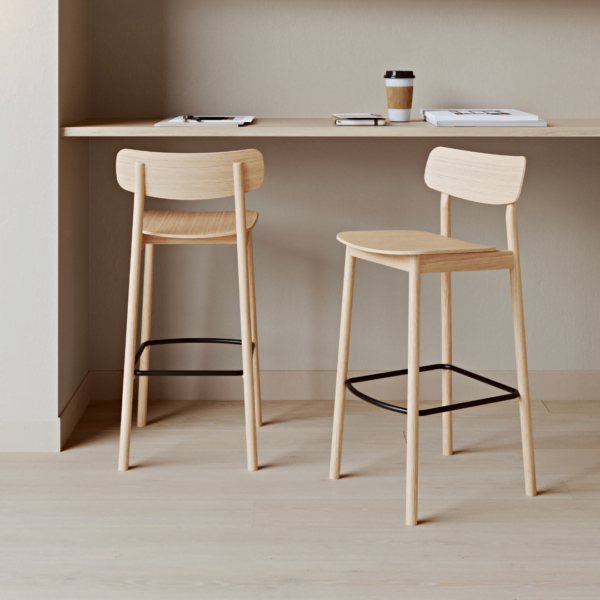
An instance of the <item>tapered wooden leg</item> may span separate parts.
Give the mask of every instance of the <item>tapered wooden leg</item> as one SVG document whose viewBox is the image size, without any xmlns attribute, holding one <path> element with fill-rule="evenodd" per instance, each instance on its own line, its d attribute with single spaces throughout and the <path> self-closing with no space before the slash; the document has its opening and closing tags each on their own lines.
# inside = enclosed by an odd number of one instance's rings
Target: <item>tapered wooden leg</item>
<svg viewBox="0 0 600 600">
<path fill-rule="evenodd" d="M 512 251 L 514 256 L 514 265 L 510 272 L 512 306 L 518 381 L 519 400 L 526 494 L 530 496 L 537 496 L 531 415 L 527 358 L 523 306 L 517 219 L 517 211 L 516 202 L 507 206 L 506 215 L 508 249 Z"/>
<path fill-rule="evenodd" d="M 409 315 L 408 338 L 408 392 L 407 415 L 407 471 L 406 494 L 406 524 L 410 526 L 417 526 L 418 518 L 418 454 L 419 432 L 419 377 L 420 343 L 420 257 L 411 257 L 411 265 L 409 275 Z"/>
<path fill-rule="evenodd" d="M 144 165 L 136 162 L 136 185 L 134 203 L 134 212 L 132 234 L 128 299 L 123 389 L 118 468 L 122 472 L 128 470 L 132 414 L 133 389 L 134 381 L 134 366 L 136 346 L 139 282 L 142 245 L 142 230 L 144 203 Z"/>
<path fill-rule="evenodd" d="M 347 378 L 351 325 L 355 268 L 356 258 L 350 254 L 350 248 L 346 247 L 346 251 L 340 331 L 336 383 L 334 416 L 330 470 L 330 479 L 339 479 L 340 472 L 346 391 L 345 383 Z"/>
<path fill-rule="evenodd" d="M 251 330 L 251 334 L 253 345 L 253 371 L 254 393 L 254 406 L 256 426 L 261 428 L 262 424 L 261 389 L 260 384 L 259 352 L 257 333 L 257 324 L 254 271 L 252 231 L 248 231 L 248 258 L 249 280 L 249 287 Z"/>
<path fill-rule="evenodd" d="M 527 358 L 520 270 L 518 266 L 510 270 L 511 289 L 517 370 L 518 386 L 520 397 L 519 401 L 523 455 L 526 495 L 531 496 L 537 496 L 532 427 Z"/>
<path fill-rule="evenodd" d="M 451 304 L 451 273 L 441 273 L 441 280 L 442 312 L 442 363 L 452 365 L 452 327 Z M 452 455 L 453 449 L 452 412 L 447 412 L 442 414 L 443 434 L 443 454 L 448 456 Z M 452 405 L 452 371 L 443 369 L 442 372 L 442 405 Z"/>
<path fill-rule="evenodd" d="M 150 339 L 151 329 L 152 296 L 153 280 L 154 252 L 154 244 L 147 244 L 144 251 L 145 255 L 143 291 L 142 320 L 141 338 L 140 342 L 143 343 Z M 145 427 L 147 420 L 147 402 L 149 377 L 140 376 L 138 380 L 138 390 L 137 427 Z M 147 347 L 140 358 L 140 370 L 149 370 L 150 347 Z"/>
<path fill-rule="evenodd" d="M 245 251 L 243 256 L 238 256 L 238 265 L 239 281 L 242 351 L 243 363 L 243 374 L 246 432 L 247 458 L 248 470 L 255 472 L 258 468 L 257 457 L 255 416 L 253 372 L 252 345 L 248 272 L 248 263 Z M 238 243 L 238 253 L 239 247 L 245 245 L 243 241 Z"/>
<path fill-rule="evenodd" d="M 254 392 L 251 319 L 249 272 L 248 245 L 246 226 L 246 218 L 243 167 L 243 163 L 233 163 L 236 216 L 236 226 L 238 271 L 243 368 L 244 399 L 247 455 L 248 470 L 253 471 L 258 470 Z"/>
</svg>

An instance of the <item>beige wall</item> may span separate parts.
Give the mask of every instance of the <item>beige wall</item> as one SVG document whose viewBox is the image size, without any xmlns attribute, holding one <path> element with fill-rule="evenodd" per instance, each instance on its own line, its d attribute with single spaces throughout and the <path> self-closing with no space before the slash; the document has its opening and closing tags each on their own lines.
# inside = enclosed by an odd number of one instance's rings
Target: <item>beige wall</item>
<svg viewBox="0 0 600 600">
<path fill-rule="evenodd" d="M 0 142 L 0 172 L 3 234 L 0 238 L 0 270 L 2 277 L 0 296 L 0 449 L 5 449 L 7 437 L 26 430 L 28 424 L 35 420 L 50 438 L 55 434 L 57 419 L 58 237 L 57 175 L 58 167 L 58 90 L 56 72 L 58 61 L 58 12 L 55 0 L 0 0 L 0 118 L 2 122 Z"/>
<path fill-rule="evenodd" d="M 334 111 L 385 111 L 382 75 L 387 68 L 412 68 L 416 71 L 415 107 L 472 106 L 516 107 L 551 117 L 600 117 L 600 76 L 595 61 L 600 52 L 600 3 L 581 1 L 565 2 L 387 1 L 318 2 L 314 1 L 209 2 L 196 0 L 91 0 L 92 116 L 171 116 L 185 112 L 234 112 L 261 116 L 328 117 Z M 90 369 L 119 369 L 122 365 L 132 206 L 130 195 L 118 189 L 114 176 L 114 156 L 123 147 L 178 151 L 219 151 L 254 145 L 266 155 L 266 184 L 247 201 L 262 213 L 255 234 L 261 366 L 267 370 L 322 370 L 335 369 L 344 250 L 334 239 L 339 230 L 391 228 L 439 230 L 438 196 L 423 185 L 423 171 L 427 155 L 436 144 L 430 140 L 111 140 L 90 141 Z M 594 300 L 599 294 L 596 257 L 600 255 L 599 140 L 478 140 L 451 142 L 457 148 L 528 156 L 528 172 L 519 209 L 526 317 L 531 368 L 535 370 L 596 370 L 600 364 L 600 322 Z M 158 248 L 153 335 L 239 335 L 235 252 L 228 247 Z M 508 279 L 506 273 L 458 274 L 454 278 L 455 362 L 473 369 L 513 369 L 514 361 Z M 358 268 L 351 369 L 384 369 L 406 364 L 407 277 L 377 266 L 361 264 Z M 503 210 L 455 202 L 453 235 L 505 247 Z M 439 276 L 424 277 L 422 363 L 439 359 Z M 216 367 L 240 363 L 236 352 L 191 350 L 154 351 L 153 358 L 166 366 L 198 364 Z M 202 383 L 190 381 L 183 387 L 171 380 L 153 386 L 155 395 L 196 397 Z M 177 205 L 181 209 L 215 209 L 232 205 L 225 201 Z M 149 199 L 148 207 L 167 207 L 167 203 Z"/>
<path fill-rule="evenodd" d="M 230 0 L 219 2 L 204 0 L 91 0 L 92 21 L 93 109 L 94 116 L 150 116 L 188 111 L 233 111 L 268 117 L 329 117 L 333 111 L 384 111 L 383 72 L 390 68 L 410 68 L 416 71 L 415 106 L 513 106 L 552 117 L 600 116 L 600 75 L 594 63 L 599 53 L 600 3 L 584 0 L 567 3 L 561 0 L 485 2 L 477 0 L 372 0 L 332 0 L 325 2 L 314 0 Z"/>
</svg>

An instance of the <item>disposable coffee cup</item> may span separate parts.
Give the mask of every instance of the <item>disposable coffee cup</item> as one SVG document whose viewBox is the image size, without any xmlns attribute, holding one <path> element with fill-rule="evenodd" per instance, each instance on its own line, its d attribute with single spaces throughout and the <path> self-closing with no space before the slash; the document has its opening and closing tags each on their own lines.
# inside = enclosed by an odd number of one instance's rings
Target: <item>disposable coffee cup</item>
<svg viewBox="0 0 600 600">
<path fill-rule="evenodd" d="M 413 71 L 386 71 L 385 77 L 389 122 L 406 122 L 410 121 L 414 83 L 414 75 Z"/>
</svg>

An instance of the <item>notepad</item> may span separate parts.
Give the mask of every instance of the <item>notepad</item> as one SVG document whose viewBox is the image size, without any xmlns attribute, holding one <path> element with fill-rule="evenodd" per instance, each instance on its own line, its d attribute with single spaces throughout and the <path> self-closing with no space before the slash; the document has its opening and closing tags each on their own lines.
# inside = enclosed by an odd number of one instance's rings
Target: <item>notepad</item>
<svg viewBox="0 0 600 600">
<path fill-rule="evenodd" d="M 232 126 L 237 127 L 252 123 L 254 116 L 233 116 L 214 115 L 210 116 L 193 116 L 189 117 L 179 116 L 175 118 L 166 119 L 155 124 L 155 126 L 171 126 L 194 127 L 202 126 L 206 127 L 217 126 Z"/>
</svg>

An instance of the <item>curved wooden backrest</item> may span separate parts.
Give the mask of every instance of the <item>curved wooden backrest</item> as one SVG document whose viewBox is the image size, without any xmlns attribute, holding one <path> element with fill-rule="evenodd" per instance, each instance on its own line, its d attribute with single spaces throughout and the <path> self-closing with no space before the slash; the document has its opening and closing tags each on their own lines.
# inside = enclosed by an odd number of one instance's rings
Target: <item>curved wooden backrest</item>
<svg viewBox="0 0 600 600">
<path fill-rule="evenodd" d="M 526 157 L 485 154 L 441 147 L 437 147 L 430 153 L 425 172 L 425 183 L 431 188 L 448 195 L 480 203 L 499 205 L 511 204 L 517 201 L 520 195 L 526 166 Z"/>
<path fill-rule="evenodd" d="M 261 152 L 253 149 L 229 152 L 213 153 L 161 153 L 124 149 L 118 153 L 116 163 L 117 180 L 123 189 L 135 192 L 135 163 L 145 164 L 145 194 L 157 198 L 176 200 L 203 200 L 234 196 L 234 163 L 243 163 L 244 191 L 249 192 L 257 189 L 262 185 L 264 178 L 264 161 Z"/>
</svg>

